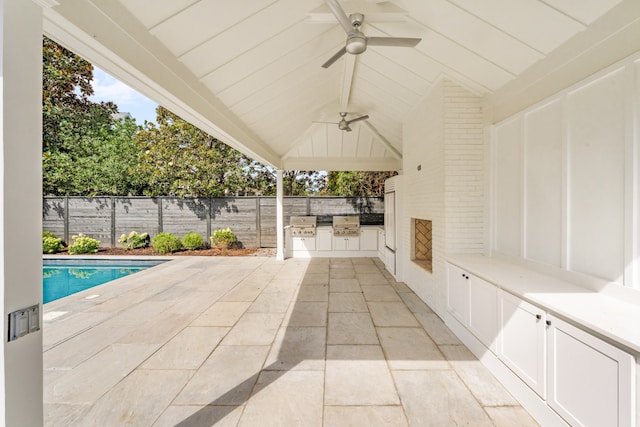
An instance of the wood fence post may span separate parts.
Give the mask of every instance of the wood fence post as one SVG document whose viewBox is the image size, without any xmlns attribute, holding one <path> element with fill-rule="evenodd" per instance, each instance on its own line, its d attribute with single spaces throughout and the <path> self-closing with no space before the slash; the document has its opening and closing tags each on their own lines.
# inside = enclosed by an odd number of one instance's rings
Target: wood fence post
<svg viewBox="0 0 640 427">
<path fill-rule="evenodd" d="M 111 196 L 111 247 L 115 247 L 116 245 L 116 217 L 115 200 L 115 196 Z"/>
<path fill-rule="evenodd" d="M 256 243 L 258 248 L 262 247 L 261 240 L 261 218 L 260 209 L 261 201 L 261 197 L 257 196 L 256 199 Z"/>
<path fill-rule="evenodd" d="M 68 246 L 71 242 L 70 243 L 69 228 L 69 197 L 64 195 L 63 210 L 64 208 L 63 225 L 64 229 L 63 234 L 64 241 Z"/>
<path fill-rule="evenodd" d="M 163 231 L 163 224 L 162 205 L 162 198 L 163 197 L 159 196 L 157 197 L 158 203 L 158 231 L 159 233 Z"/>
</svg>

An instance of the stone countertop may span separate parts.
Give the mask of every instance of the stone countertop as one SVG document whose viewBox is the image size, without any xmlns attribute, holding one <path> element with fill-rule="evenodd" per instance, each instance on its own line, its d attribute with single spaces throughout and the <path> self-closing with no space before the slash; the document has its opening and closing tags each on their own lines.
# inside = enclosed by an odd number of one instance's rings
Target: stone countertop
<svg viewBox="0 0 640 427">
<path fill-rule="evenodd" d="M 640 355 L 640 304 L 603 292 L 597 292 L 501 259 L 479 255 L 448 255 L 447 261 L 462 268 L 508 292 L 544 309 L 612 342 L 617 343 Z"/>
</svg>

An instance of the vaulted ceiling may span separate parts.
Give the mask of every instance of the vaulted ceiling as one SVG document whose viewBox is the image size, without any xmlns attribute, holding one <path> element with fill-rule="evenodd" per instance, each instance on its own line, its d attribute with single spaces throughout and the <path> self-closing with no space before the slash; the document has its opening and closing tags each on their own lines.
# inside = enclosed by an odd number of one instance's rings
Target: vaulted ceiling
<svg viewBox="0 0 640 427">
<path fill-rule="evenodd" d="M 479 96 L 508 98 L 520 92 L 536 92 L 536 84 L 543 76 L 561 69 L 568 59 L 587 55 L 598 43 L 608 40 L 629 26 L 638 27 L 639 0 L 454 0 L 338 1 L 346 13 L 364 13 L 363 32 L 369 37 L 413 37 L 423 39 L 416 47 L 370 47 L 360 55 L 346 54 L 327 69 L 320 66 L 345 45 L 346 35 L 324 0 L 45 0 L 50 6 L 45 9 L 45 33 L 164 106 L 249 155 L 283 169 L 348 169 L 389 170 L 401 168 L 403 120 L 427 94 L 431 86 L 441 78 L 454 80 Z M 339 112 L 349 112 L 348 119 L 367 113 L 371 118 L 352 124 L 353 132 L 339 131 L 337 124 L 317 122 L 339 122 Z"/>
</svg>

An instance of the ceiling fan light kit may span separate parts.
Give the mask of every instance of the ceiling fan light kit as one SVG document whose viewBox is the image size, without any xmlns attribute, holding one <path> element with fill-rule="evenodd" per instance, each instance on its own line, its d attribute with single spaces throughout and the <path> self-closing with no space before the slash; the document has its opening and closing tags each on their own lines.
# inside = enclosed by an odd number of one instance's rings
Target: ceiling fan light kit
<svg viewBox="0 0 640 427">
<path fill-rule="evenodd" d="M 366 51 L 368 44 L 375 46 L 408 47 L 415 47 L 422 39 L 418 38 L 382 37 L 367 37 L 359 30 L 364 20 L 364 15 L 360 13 L 354 13 L 348 16 L 346 14 L 336 0 L 324 0 L 338 21 L 345 31 L 347 35 L 345 46 L 341 49 L 322 65 L 323 68 L 327 68 L 347 53 L 357 55 Z"/>
</svg>

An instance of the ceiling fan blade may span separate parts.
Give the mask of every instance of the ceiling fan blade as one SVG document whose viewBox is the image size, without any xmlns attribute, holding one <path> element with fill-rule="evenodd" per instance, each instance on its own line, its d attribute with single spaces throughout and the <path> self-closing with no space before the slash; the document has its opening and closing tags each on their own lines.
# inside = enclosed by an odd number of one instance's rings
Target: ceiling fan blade
<svg viewBox="0 0 640 427">
<path fill-rule="evenodd" d="M 346 33 L 353 31 L 353 26 L 349 18 L 346 14 L 342 8 L 338 3 L 337 0 L 325 0 L 325 2 L 331 10 L 334 15 Z"/>
<path fill-rule="evenodd" d="M 328 60 L 322 65 L 323 68 L 327 68 L 330 66 L 340 58 L 346 53 L 346 48 L 344 47 L 341 49 Z"/>
<path fill-rule="evenodd" d="M 374 46 L 391 46 L 410 47 L 414 47 L 423 39 L 419 38 L 412 38 L 390 37 L 367 37 L 367 45 Z"/>
<path fill-rule="evenodd" d="M 347 121 L 347 125 L 351 125 L 349 124 L 362 120 L 368 119 L 369 117 L 369 115 L 365 115 L 363 116 L 349 120 Z"/>
</svg>

